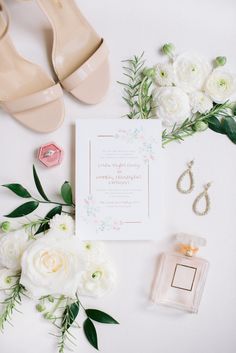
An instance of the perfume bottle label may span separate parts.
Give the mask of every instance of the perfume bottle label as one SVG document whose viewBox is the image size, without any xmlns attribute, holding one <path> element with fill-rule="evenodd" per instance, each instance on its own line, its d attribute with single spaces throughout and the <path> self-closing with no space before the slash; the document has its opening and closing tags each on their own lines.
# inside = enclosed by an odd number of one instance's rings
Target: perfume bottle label
<svg viewBox="0 0 236 353">
<path fill-rule="evenodd" d="M 172 287 L 188 291 L 192 291 L 193 286 L 197 270 L 197 268 L 185 265 L 180 264 L 176 264 L 176 265 L 171 285 Z"/>
</svg>

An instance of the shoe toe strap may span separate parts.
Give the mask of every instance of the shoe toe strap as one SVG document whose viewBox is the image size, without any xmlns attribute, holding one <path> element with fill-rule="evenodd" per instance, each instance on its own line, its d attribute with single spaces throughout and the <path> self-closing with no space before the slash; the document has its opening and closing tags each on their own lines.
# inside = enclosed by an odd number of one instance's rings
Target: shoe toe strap
<svg viewBox="0 0 236 353">
<path fill-rule="evenodd" d="M 17 99 L 5 102 L 3 104 L 4 109 L 8 111 L 10 113 L 17 113 L 33 109 L 44 105 L 52 102 L 62 97 L 63 96 L 63 92 L 61 87 L 60 84 L 55 84 L 55 85 L 27 96 L 21 97 Z"/>
<path fill-rule="evenodd" d="M 99 47 L 95 52 L 89 59 L 70 75 L 65 79 L 64 79 L 61 83 L 66 90 L 70 92 L 74 89 L 81 83 L 84 81 L 100 67 L 107 58 L 109 53 L 108 48 L 106 44 L 103 39 L 102 39 L 101 43 Z"/>
</svg>

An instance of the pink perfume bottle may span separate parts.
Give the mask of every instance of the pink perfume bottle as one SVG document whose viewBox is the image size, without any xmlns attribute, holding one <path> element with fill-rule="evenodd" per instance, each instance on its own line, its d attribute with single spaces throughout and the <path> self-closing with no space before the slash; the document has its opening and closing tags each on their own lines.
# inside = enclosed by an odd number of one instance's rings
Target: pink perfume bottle
<svg viewBox="0 0 236 353">
<path fill-rule="evenodd" d="M 206 246 L 206 239 L 182 233 L 175 236 L 179 244 L 179 252 L 173 253 L 163 253 L 161 256 L 154 284 L 151 298 L 154 303 L 172 307 L 193 313 L 197 313 L 205 284 L 209 263 L 204 259 L 195 256 L 200 246 Z"/>
</svg>

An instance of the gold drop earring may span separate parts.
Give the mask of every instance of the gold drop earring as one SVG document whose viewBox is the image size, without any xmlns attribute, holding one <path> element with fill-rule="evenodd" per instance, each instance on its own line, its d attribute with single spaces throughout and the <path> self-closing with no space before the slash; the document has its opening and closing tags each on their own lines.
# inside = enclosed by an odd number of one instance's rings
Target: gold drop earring
<svg viewBox="0 0 236 353">
<path fill-rule="evenodd" d="M 187 167 L 188 167 L 180 176 L 177 181 L 177 182 L 176 186 L 178 191 L 183 194 L 186 194 L 191 193 L 194 188 L 194 179 L 192 171 L 192 167 L 194 163 L 194 161 L 193 160 L 188 163 L 187 162 Z M 183 188 L 182 184 L 183 180 L 187 175 L 189 178 L 189 187 L 186 189 Z"/>
<path fill-rule="evenodd" d="M 192 208 L 194 213 L 199 216 L 203 216 L 207 214 L 209 212 L 210 208 L 210 200 L 208 192 L 209 187 L 210 189 L 211 183 L 207 183 L 204 187 L 204 191 L 199 194 L 194 201 Z M 201 211 L 201 210 L 198 209 L 198 205 L 200 201 L 203 197 L 205 200 L 205 209 Z"/>
</svg>

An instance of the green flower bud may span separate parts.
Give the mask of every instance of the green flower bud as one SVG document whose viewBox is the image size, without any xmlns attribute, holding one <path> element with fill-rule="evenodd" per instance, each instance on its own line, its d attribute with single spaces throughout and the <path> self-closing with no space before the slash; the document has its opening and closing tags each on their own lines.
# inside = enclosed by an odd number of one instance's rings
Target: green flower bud
<svg viewBox="0 0 236 353">
<path fill-rule="evenodd" d="M 11 276 L 7 276 L 5 279 L 5 283 L 9 285 L 12 283 L 12 277 Z"/>
<path fill-rule="evenodd" d="M 53 317 L 53 315 L 51 313 L 47 312 L 42 316 L 47 320 L 51 320 Z"/>
<path fill-rule="evenodd" d="M 154 78 L 156 74 L 156 72 L 155 68 L 144 68 L 143 72 L 143 76 L 153 79 L 151 78 Z"/>
<path fill-rule="evenodd" d="M 206 130 L 208 128 L 208 124 L 202 121 L 199 121 L 195 123 L 193 128 L 194 130 L 194 131 L 198 132 L 202 132 Z"/>
<path fill-rule="evenodd" d="M 175 50 L 175 46 L 171 43 L 168 43 L 164 44 L 162 48 L 162 52 L 166 55 L 170 57 L 172 57 Z"/>
<path fill-rule="evenodd" d="M 8 233 L 10 231 L 11 227 L 11 223 L 8 221 L 6 221 L 0 224 L 2 225 L 0 226 L 2 231 L 5 233 Z"/>
<path fill-rule="evenodd" d="M 226 64 L 227 60 L 228 59 L 224 56 L 218 56 L 217 58 L 216 56 L 215 63 L 216 67 L 224 66 Z"/>
<path fill-rule="evenodd" d="M 39 312 L 43 312 L 45 309 L 45 307 L 41 304 L 37 304 L 36 306 L 36 310 Z"/>
<path fill-rule="evenodd" d="M 48 300 L 51 304 L 52 303 L 54 302 L 54 298 L 50 295 L 48 296 Z"/>
</svg>

